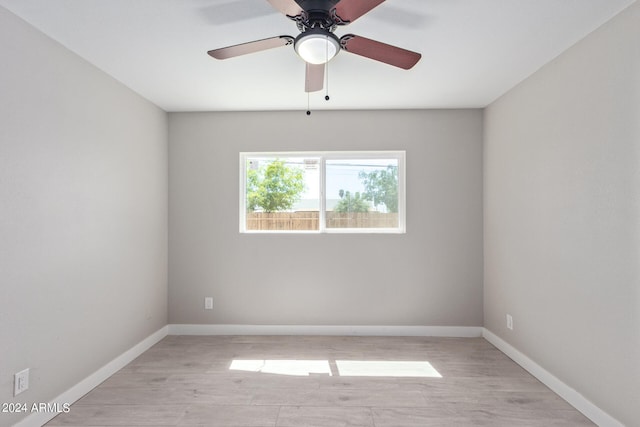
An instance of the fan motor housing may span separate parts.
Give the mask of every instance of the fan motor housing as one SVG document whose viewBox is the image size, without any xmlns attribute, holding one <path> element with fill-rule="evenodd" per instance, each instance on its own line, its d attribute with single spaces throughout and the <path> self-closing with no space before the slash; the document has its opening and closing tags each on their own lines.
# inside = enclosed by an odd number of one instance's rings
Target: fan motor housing
<svg viewBox="0 0 640 427">
<path fill-rule="evenodd" d="M 343 25 L 346 23 L 336 15 L 336 10 L 335 6 L 339 3 L 339 0 L 296 0 L 296 3 L 301 7 L 302 11 L 298 16 L 289 16 L 289 18 L 295 21 L 300 31 L 304 32 L 310 29 L 322 29 L 333 32 L 338 25 Z"/>
<path fill-rule="evenodd" d="M 327 13 L 331 11 L 340 0 L 295 0 L 298 5 L 304 10 L 308 12 L 315 10 L 323 10 L 327 12 Z"/>
</svg>

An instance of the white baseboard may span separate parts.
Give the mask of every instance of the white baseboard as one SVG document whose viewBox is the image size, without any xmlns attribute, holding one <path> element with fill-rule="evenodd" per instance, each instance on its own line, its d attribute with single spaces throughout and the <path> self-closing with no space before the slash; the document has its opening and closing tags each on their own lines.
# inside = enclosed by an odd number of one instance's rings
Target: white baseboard
<svg viewBox="0 0 640 427">
<path fill-rule="evenodd" d="M 482 337 L 483 327 L 414 326 L 370 326 L 316 325 L 241 325 L 187 324 L 169 324 L 169 335 L 282 335 L 347 336 L 423 336 L 446 337 Z"/>
<path fill-rule="evenodd" d="M 160 329 L 114 359 L 80 382 L 58 396 L 49 403 L 52 406 L 56 404 L 61 407 L 65 404 L 70 404 L 75 402 L 94 388 L 121 369 L 162 339 L 168 334 L 169 326 L 165 326 Z M 55 417 L 58 413 L 42 412 L 33 413 L 14 425 L 14 427 L 40 427 Z"/>
<path fill-rule="evenodd" d="M 566 384 L 508 343 L 487 329 L 483 328 L 483 337 L 501 351 L 574 407 L 597 425 L 601 427 L 624 427 L 624 425 L 607 413 L 595 405 L 578 392 Z"/>
</svg>

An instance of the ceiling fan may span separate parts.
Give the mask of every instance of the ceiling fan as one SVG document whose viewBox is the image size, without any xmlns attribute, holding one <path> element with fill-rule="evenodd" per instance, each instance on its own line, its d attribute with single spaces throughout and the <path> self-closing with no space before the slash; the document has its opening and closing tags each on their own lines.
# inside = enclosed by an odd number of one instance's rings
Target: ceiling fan
<svg viewBox="0 0 640 427">
<path fill-rule="evenodd" d="M 410 69 L 420 60 L 421 54 L 353 34 L 348 34 L 338 38 L 334 33 L 337 27 L 346 25 L 354 21 L 385 1 L 386 0 L 266 0 L 275 8 L 295 22 L 300 33 L 297 37 L 283 35 L 249 42 L 208 51 L 209 55 L 217 59 L 225 59 L 292 44 L 296 52 L 306 63 L 305 92 L 313 92 L 322 90 L 324 81 L 325 64 L 342 50 L 404 69 Z"/>
</svg>

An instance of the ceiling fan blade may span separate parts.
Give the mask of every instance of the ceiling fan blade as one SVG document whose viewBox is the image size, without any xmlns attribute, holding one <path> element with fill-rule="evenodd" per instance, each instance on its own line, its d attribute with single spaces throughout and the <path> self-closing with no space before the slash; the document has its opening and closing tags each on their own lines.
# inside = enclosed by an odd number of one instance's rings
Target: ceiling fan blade
<svg viewBox="0 0 640 427">
<path fill-rule="evenodd" d="M 297 16 L 301 14 L 303 10 L 297 2 L 293 0 L 267 0 L 274 8 L 278 10 L 282 13 L 288 16 L 292 17 Z"/>
<path fill-rule="evenodd" d="M 337 16 L 346 23 L 352 22 L 368 12 L 385 1 L 386 0 L 341 0 L 335 7 Z"/>
<path fill-rule="evenodd" d="M 314 64 L 306 63 L 305 88 L 305 92 L 314 92 L 319 91 L 323 89 L 324 77 L 325 64 Z"/>
<path fill-rule="evenodd" d="M 225 59 L 248 54 L 282 46 L 285 46 L 293 43 L 294 38 L 290 36 L 278 36 L 276 37 L 268 38 L 240 44 L 217 49 L 211 50 L 207 52 L 211 57 L 218 59 Z"/>
<path fill-rule="evenodd" d="M 346 51 L 404 69 L 410 69 L 420 60 L 421 54 L 411 51 L 352 34 L 349 34 L 342 37 L 340 41 L 342 49 Z"/>
</svg>

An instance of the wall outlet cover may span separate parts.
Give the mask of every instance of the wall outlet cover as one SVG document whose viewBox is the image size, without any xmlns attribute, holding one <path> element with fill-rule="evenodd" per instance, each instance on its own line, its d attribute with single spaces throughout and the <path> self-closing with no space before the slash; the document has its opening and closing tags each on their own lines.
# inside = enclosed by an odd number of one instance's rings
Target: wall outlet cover
<svg viewBox="0 0 640 427">
<path fill-rule="evenodd" d="M 27 390 L 29 386 L 29 368 L 19 372 L 14 375 L 14 397 L 21 393 Z"/>
</svg>

